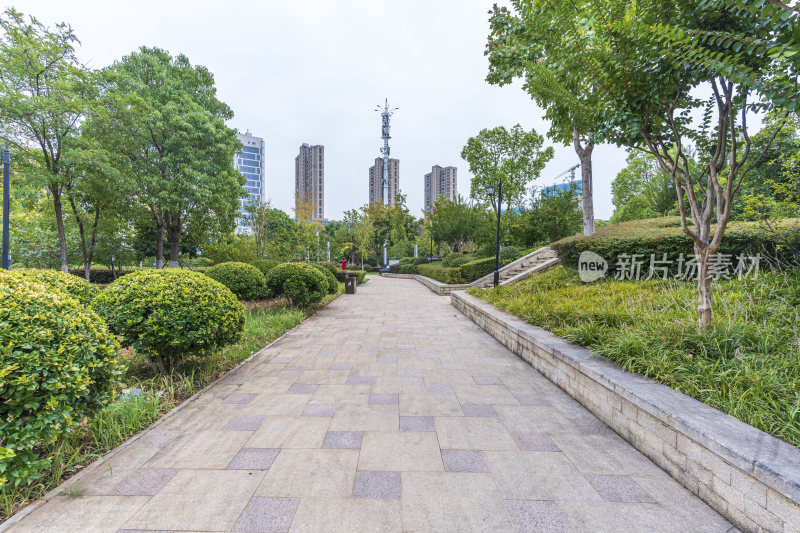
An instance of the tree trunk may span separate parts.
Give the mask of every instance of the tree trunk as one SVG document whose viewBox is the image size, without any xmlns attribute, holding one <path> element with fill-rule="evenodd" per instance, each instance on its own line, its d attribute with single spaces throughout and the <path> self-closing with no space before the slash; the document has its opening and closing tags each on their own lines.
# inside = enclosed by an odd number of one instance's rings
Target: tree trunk
<svg viewBox="0 0 800 533">
<path fill-rule="evenodd" d="M 87 244 L 83 219 L 77 209 L 74 199 L 68 190 L 67 194 L 73 214 L 79 230 L 81 251 L 84 268 L 84 273 L 86 281 L 91 281 L 90 277 L 91 273 L 91 265 L 93 257 L 93 252 L 97 236 L 97 229 L 100 211 L 99 207 L 95 207 L 94 218 L 92 224 L 92 232 L 89 243 Z"/>
<path fill-rule="evenodd" d="M 594 145 L 590 134 L 589 141 L 585 147 L 580 144 L 580 134 L 578 130 L 577 125 L 573 125 L 573 140 L 574 148 L 579 158 L 581 166 L 582 188 L 583 218 L 584 236 L 590 236 L 595 233 L 593 200 L 592 171 L 592 160 L 591 158 Z"/>
<path fill-rule="evenodd" d="M 164 264 L 163 255 L 163 247 L 164 225 L 160 219 L 157 219 L 156 226 L 156 268 L 159 269 L 163 268 Z"/>
<path fill-rule="evenodd" d="M 178 215 L 172 215 L 169 220 L 169 224 L 167 227 L 167 234 L 170 246 L 169 268 L 179 268 L 179 248 L 181 224 L 180 219 Z"/>
<path fill-rule="evenodd" d="M 58 237 L 61 268 L 62 272 L 68 273 L 69 269 L 67 257 L 67 249 L 63 217 L 63 213 L 61 191 L 58 186 L 53 186 L 49 189 L 53 196 L 55 216 L 56 220 Z"/>
<path fill-rule="evenodd" d="M 712 311 L 711 300 L 711 278 L 709 275 L 709 265 L 716 252 L 712 252 L 710 247 L 705 247 L 701 249 L 695 243 L 695 253 L 697 262 L 698 288 L 698 326 L 701 331 L 707 331 L 711 324 Z"/>
</svg>

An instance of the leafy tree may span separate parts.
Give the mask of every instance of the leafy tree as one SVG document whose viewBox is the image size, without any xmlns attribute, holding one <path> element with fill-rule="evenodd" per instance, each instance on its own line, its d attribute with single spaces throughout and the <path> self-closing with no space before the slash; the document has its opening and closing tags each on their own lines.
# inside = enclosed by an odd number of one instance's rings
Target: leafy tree
<svg viewBox="0 0 800 533">
<path fill-rule="evenodd" d="M 298 225 L 283 211 L 272 207 L 268 200 L 267 202 L 251 202 L 245 208 L 247 212 L 247 219 L 254 238 L 256 258 L 260 259 L 265 258 L 286 261 L 292 258 L 298 233 Z"/>
<path fill-rule="evenodd" d="M 742 183 L 761 159 L 765 151 L 755 152 L 747 127 L 748 114 L 778 107 L 790 112 L 800 111 L 800 94 L 796 91 L 797 78 L 796 55 L 800 50 L 798 23 L 799 12 L 789 5 L 759 0 L 693 0 L 666 3 L 656 0 L 579 0 L 571 2 L 512 0 L 517 15 L 510 27 L 529 36 L 545 29 L 560 40 L 561 52 L 551 56 L 522 54 L 522 69 L 530 68 L 541 58 L 568 56 L 571 75 L 577 80 L 576 93 L 586 105 L 586 131 L 591 131 L 596 141 L 608 141 L 650 153 L 675 186 L 683 231 L 693 240 L 698 267 L 698 323 L 701 330 L 710 328 L 711 310 L 709 266 L 720 245 L 730 218 L 732 202 Z M 710 89 L 711 98 L 701 98 L 700 86 Z M 694 110 L 703 113 L 699 123 L 693 120 Z M 696 153 L 696 168 L 689 162 Z"/>
<path fill-rule="evenodd" d="M 379 263 L 382 261 L 382 251 L 384 247 L 390 244 L 390 239 L 392 231 L 392 218 L 391 207 L 381 202 L 373 202 L 361 208 L 362 214 L 362 224 L 369 227 L 362 230 L 362 236 L 369 236 L 366 247 L 377 259 Z M 363 261 L 363 251 L 362 253 L 362 263 Z M 362 250 L 366 251 L 363 247 Z"/>
<path fill-rule="evenodd" d="M 467 204 L 464 198 L 460 196 L 454 201 L 444 198 L 437 200 L 429 214 L 432 236 L 437 243 L 447 243 L 454 251 L 463 252 L 467 243 L 475 240 L 475 237 L 484 221 L 483 210 L 476 206 Z"/>
<path fill-rule="evenodd" d="M 22 13 L 9 7 L 0 17 L 0 65 L 0 135 L 14 144 L 15 164 L 24 174 L 49 192 L 53 204 L 58 243 L 61 271 L 68 271 L 68 251 L 63 209 L 63 195 L 74 179 L 72 168 L 73 159 L 81 151 L 78 142 L 81 122 L 91 111 L 97 96 L 96 79 L 94 73 L 79 63 L 75 53 L 75 45 L 78 41 L 71 27 L 63 22 L 50 29 L 31 16 L 27 21 Z"/>
<path fill-rule="evenodd" d="M 538 177 L 545 164 L 554 156 L 552 147 L 543 148 L 544 138 L 533 130 L 526 133 L 518 123 L 508 131 L 504 126 L 481 130 L 478 135 L 469 139 L 461 152 L 461 157 L 466 160 L 474 176 L 471 182 L 470 197 L 475 200 L 491 204 L 497 213 L 498 208 L 495 195 L 488 195 L 485 188 L 490 185 L 497 189 L 498 182 L 502 180 L 503 196 L 507 206 L 506 212 L 521 202 L 526 192 L 528 183 Z"/>
<path fill-rule="evenodd" d="M 532 246 L 555 241 L 575 234 L 581 230 L 583 217 L 580 202 L 574 186 L 566 190 L 558 190 L 543 196 L 539 195 L 532 200 L 530 208 L 523 213 L 524 227 L 522 232 L 525 246 Z"/>
<path fill-rule="evenodd" d="M 669 176 L 660 169 L 655 158 L 645 153 L 636 151 L 630 153 L 627 159 L 627 166 L 620 171 L 612 183 L 612 201 L 615 207 L 615 212 L 611 219 L 612 224 L 626 221 L 659 217 L 673 213 L 676 205 L 676 197 L 672 181 Z"/>
<path fill-rule="evenodd" d="M 300 197 L 296 196 L 295 206 L 294 210 L 297 223 L 297 253 L 295 258 L 303 261 L 311 259 L 317 260 L 320 252 L 321 244 L 320 233 L 325 232 L 321 223 L 313 219 L 313 215 L 317 206 L 310 197 Z"/>
<path fill-rule="evenodd" d="M 163 239 L 165 232 L 169 246 L 169 266 L 178 267 L 181 237 L 188 225 L 194 225 L 197 232 L 219 230 L 232 231 L 239 208 L 239 200 L 244 194 L 244 177 L 232 167 L 233 156 L 242 147 L 234 131 L 224 123 L 234 115 L 229 107 L 217 99 L 213 76 L 205 67 L 192 65 L 184 54 L 173 57 L 162 49 L 142 47 L 139 51 L 124 57 L 107 70 L 114 80 L 116 93 L 122 96 L 108 126 L 107 143 L 128 158 L 128 169 L 136 184 L 139 202 L 146 207 L 155 224 L 156 256 L 159 268 L 163 263 Z"/>
</svg>

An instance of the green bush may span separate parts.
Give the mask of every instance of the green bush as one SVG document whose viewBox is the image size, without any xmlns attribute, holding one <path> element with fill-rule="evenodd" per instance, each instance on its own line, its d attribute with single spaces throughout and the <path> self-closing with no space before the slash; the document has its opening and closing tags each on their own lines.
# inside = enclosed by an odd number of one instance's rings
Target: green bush
<svg viewBox="0 0 800 533">
<path fill-rule="evenodd" d="M 0 272 L 0 486 L 6 480 L 13 488 L 37 480 L 50 463 L 49 446 L 88 415 L 103 407 L 115 388 L 120 370 L 116 359 L 120 348 L 118 342 L 101 318 L 70 295 L 24 277 Z"/>
<path fill-rule="evenodd" d="M 466 263 L 471 259 L 463 254 L 456 252 L 451 252 L 445 256 L 442 262 L 442 265 L 449 268 L 458 267 Z"/>
<path fill-rule="evenodd" d="M 25 277 L 33 280 L 53 290 L 60 290 L 69 294 L 77 299 L 83 306 L 88 306 L 99 291 L 96 287 L 88 282 L 84 279 L 56 270 L 34 269 L 26 269 L 13 271 Z"/>
<path fill-rule="evenodd" d="M 392 273 L 399 273 L 401 267 L 405 265 L 407 263 L 400 262 L 396 263 L 389 266 L 389 271 Z"/>
<path fill-rule="evenodd" d="M 267 277 L 267 286 L 273 296 L 286 296 L 294 306 L 320 302 L 328 292 L 328 281 L 321 271 L 306 263 L 284 263 L 272 269 Z"/>
<path fill-rule="evenodd" d="M 260 270 L 265 277 L 266 277 L 270 270 L 281 263 L 278 261 L 267 259 L 263 259 L 250 262 L 250 264 L 254 266 Z"/>
<path fill-rule="evenodd" d="M 341 270 L 341 266 L 331 262 L 319 262 L 317 264 L 323 267 L 329 272 L 335 276 L 335 273 L 340 270 Z"/>
<path fill-rule="evenodd" d="M 102 284 L 107 284 L 112 282 L 122 276 L 134 271 L 130 269 L 117 272 L 111 270 L 107 268 L 99 267 L 94 267 L 90 269 L 90 279 L 91 283 Z M 83 268 L 75 268 L 68 270 L 70 274 L 85 280 L 85 272 Z"/>
<path fill-rule="evenodd" d="M 446 284 L 460 284 L 464 282 L 462 278 L 460 267 L 456 267 L 450 268 L 442 266 L 442 263 L 432 263 L 430 264 L 425 264 L 417 265 L 417 269 L 419 274 L 436 280 Z"/>
<path fill-rule="evenodd" d="M 325 276 L 327 284 L 327 292 L 330 294 L 336 293 L 339 287 L 337 279 L 333 273 L 322 264 L 316 263 L 307 263 L 311 266 L 320 272 Z"/>
<path fill-rule="evenodd" d="M 166 369 L 164 358 L 173 366 L 187 356 L 204 356 L 239 340 L 244 328 L 244 309 L 234 294 L 222 284 L 201 273 L 176 269 L 137 271 L 111 284 L 94 299 L 93 307 L 101 317 L 105 319 L 112 331 L 122 336 L 126 344 L 132 346 L 150 362 L 155 361 L 162 372 Z"/>
<path fill-rule="evenodd" d="M 580 254 L 587 250 L 597 253 L 607 261 L 610 269 L 614 268 L 620 255 L 625 254 L 632 255 L 641 254 L 648 266 L 651 254 L 660 260 L 666 252 L 668 260 L 673 261 L 673 268 L 677 269 L 677 259 L 680 254 L 687 256 L 694 254 L 693 244 L 690 238 L 681 231 L 679 217 L 664 217 L 655 219 L 633 221 L 598 228 L 593 236 L 587 237 L 581 235 L 569 237 L 551 244 L 564 266 L 576 268 Z M 735 259 L 739 254 L 752 255 L 759 253 L 764 256 L 790 261 L 794 259 L 792 247 L 800 247 L 800 227 L 797 220 L 786 219 L 780 225 L 779 233 L 768 232 L 759 227 L 758 223 L 744 222 L 733 222 L 729 224 L 723 237 L 720 253 L 730 255 Z"/>
<path fill-rule="evenodd" d="M 495 270 L 496 261 L 496 257 L 489 257 L 491 258 L 479 259 L 465 264 L 460 267 L 462 280 L 463 278 L 466 283 L 470 283 L 487 275 Z M 501 268 L 511 262 L 511 260 L 500 258 L 500 266 Z"/>
<path fill-rule="evenodd" d="M 336 277 L 339 282 L 344 282 L 346 276 L 351 276 L 349 277 L 356 276 L 357 278 L 357 284 L 361 285 L 364 281 L 367 272 L 363 270 L 353 270 L 341 271 L 342 270 L 336 272 Z"/>
<path fill-rule="evenodd" d="M 399 269 L 399 273 L 404 274 L 416 274 L 418 273 L 418 269 L 417 265 L 409 264 L 403 264 Z"/>
<path fill-rule="evenodd" d="M 414 265 L 419 265 L 426 264 L 430 262 L 426 257 L 421 256 L 414 259 L 413 262 Z"/>
<path fill-rule="evenodd" d="M 206 270 L 205 275 L 223 284 L 242 300 L 252 300 L 261 299 L 266 297 L 266 280 L 264 274 L 256 267 L 247 263 L 235 262 L 227 262 L 215 265 Z"/>
<path fill-rule="evenodd" d="M 513 246 L 506 246 L 501 248 L 500 253 L 499 253 L 501 261 L 504 260 L 513 261 L 521 257 L 522 255 L 520 251 L 517 247 Z"/>
</svg>

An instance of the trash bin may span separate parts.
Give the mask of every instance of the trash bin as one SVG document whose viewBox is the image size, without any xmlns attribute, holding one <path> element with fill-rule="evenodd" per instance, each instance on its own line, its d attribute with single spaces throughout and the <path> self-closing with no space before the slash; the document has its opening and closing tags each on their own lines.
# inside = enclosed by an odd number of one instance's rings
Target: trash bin
<svg viewBox="0 0 800 533">
<path fill-rule="evenodd" d="M 357 277 L 353 276 L 345 276 L 345 294 L 356 294 Z"/>
</svg>

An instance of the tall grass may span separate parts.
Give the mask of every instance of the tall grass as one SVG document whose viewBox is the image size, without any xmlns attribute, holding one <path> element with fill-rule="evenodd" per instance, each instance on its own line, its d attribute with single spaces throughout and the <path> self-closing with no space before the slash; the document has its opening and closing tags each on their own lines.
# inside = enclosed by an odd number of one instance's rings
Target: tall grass
<svg viewBox="0 0 800 533">
<path fill-rule="evenodd" d="M 246 319 L 243 339 L 208 357 L 188 359 L 180 372 L 164 375 L 153 375 L 143 360 L 130 350 L 125 351 L 122 358 L 126 366 L 124 381 L 126 387 L 142 389 L 142 396 L 124 397 L 114 401 L 92 418 L 86 420 L 77 429 L 53 444 L 46 452 L 53 455 L 53 468 L 34 484 L 14 489 L 5 486 L 0 489 L 0 524 L 12 514 L 33 501 L 110 450 L 153 423 L 162 415 L 225 373 L 255 352 L 282 335 L 326 305 L 343 292 L 344 285 L 340 283 L 340 292 L 326 297 L 319 305 L 301 309 L 290 307 L 284 300 L 267 304 L 246 304 Z"/>
<path fill-rule="evenodd" d="M 800 276 L 796 273 L 763 273 L 756 279 L 721 281 L 712 287 L 713 325 L 707 332 L 698 331 L 696 284 L 676 281 L 604 281 L 591 284 L 582 284 L 574 270 L 559 267 L 520 283 L 495 290 L 474 289 L 469 292 L 496 306 L 578 344 L 588 347 L 630 370 L 654 379 L 796 446 L 800 446 L 800 338 L 798 331 L 800 296 Z"/>
</svg>

